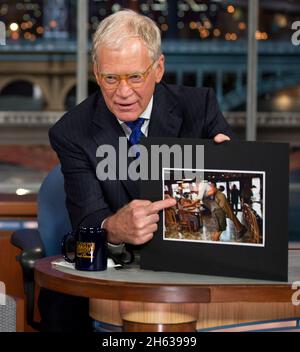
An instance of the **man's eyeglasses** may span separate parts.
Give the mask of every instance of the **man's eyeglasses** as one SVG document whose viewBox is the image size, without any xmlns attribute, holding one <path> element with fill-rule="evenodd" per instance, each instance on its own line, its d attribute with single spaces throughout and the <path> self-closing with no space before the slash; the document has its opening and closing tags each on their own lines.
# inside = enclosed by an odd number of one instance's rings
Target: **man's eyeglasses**
<svg viewBox="0 0 300 352">
<path fill-rule="evenodd" d="M 100 78 L 104 88 L 111 90 L 113 90 L 117 88 L 122 80 L 124 79 L 128 85 L 132 88 L 138 88 L 142 86 L 146 80 L 146 79 L 150 72 L 155 62 L 155 60 L 145 71 L 141 73 L 141 72 L 134 73 L 121 75 L 113 74 L 99 73 Z"/>
</svg>

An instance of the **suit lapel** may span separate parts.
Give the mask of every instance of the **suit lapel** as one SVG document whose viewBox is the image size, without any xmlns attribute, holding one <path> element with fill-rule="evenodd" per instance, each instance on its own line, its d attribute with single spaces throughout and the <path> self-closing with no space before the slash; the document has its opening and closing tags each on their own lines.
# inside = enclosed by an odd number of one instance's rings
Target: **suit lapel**
<svg viewBox="0 0 300 352">
<path fill-rule="evenodd" d="M 125 137 L 125 135 L 121 127 L 113 115 L 111 114 L 112 123 L 104 123 L 102 120 L 101 127 L 99 123 L 97 126 L 99 128 L 95 128 L 93 131 L 93 137 L 96 141 L 98 145 L 108 144 L 113 146 L 116 150 L 119 148 L 119 137 Z M 103 113 L 98 114 L 100 118 L 103 118 Z M 112 121 L 115 119 L 116 121 Z"/>
<path fill-rule="evenodd" d="M 164 86 L 159 84 L 156 88 L 154 95 L 153 108 L 151 116 L 148 134 L 148 137 L 178 137 L 179 135 L 182 123 L 182 114 L 178 102 L 168 91 Z"/>
<path fill-rule="evenodd" d="M 126 137 L 122 128 L 113 114 L 109 110 L 106 105 L 102 96 L 100 95 L 94 110 L 94 115 L 92 120 L 94 124 L 93 133 L 93 137 L 97 144 L 100 145 L 107 144 L 113 146 L 118 153 L 119 151 L 119 137 Z"/>
</svg>

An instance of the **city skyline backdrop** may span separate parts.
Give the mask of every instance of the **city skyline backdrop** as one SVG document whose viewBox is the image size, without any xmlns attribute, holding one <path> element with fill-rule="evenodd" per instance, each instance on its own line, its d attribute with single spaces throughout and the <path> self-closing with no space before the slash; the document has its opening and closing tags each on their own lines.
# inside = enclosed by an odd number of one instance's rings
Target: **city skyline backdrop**
<svg viewBox="0 0 300 352">
<path fill-rule="evenodd" d="M 156 21 L 161 30 L 163 39 L 225 40 L 230 41 L 247 40 L 247 1 L 243 0 L 208 1 L 190 0 L 171 1 L 163 0 L 121 0 L 117 1 L 107 0 L 89 0 L 89 19 L 88 23 L 90 37 L 103 18 L 123 8 L 129 8 L 150 17 Z M 21 40 L 33 42 L 43 39 L 76 39 L 76 0 L 16 0 L 8 1 L 0 0 L 0 20 L 6 24 L 7 31 L 6 35 L 8 43 Z M 300 10 L 299 1 L 293 0 L 260 0 L 259 28 L 256 34 L 257 40 L 290 40 L 291 24 L 299 18 Z"/>
</svg>

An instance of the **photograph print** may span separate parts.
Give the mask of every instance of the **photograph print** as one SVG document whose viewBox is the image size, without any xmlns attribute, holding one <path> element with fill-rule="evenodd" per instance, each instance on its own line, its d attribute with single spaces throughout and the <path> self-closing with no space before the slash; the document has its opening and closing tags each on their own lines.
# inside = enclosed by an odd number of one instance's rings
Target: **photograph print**
<svg viewBox="0 0 300 352">
<path fill-rule="evenodd" d="M 176 205 L 165 210 L 163 216 L 164 229 L 163 234 L 163 240 L 198 242 L 204 242 L 214 244 L 222 244 L 254 246 L 264 246 L 265 242 L 264 224 L 265 220 L 265 172 L 259 171 L 213 170 L 190 170 L 198 177 L 178 179 L 178 174 L 184 175 L 184 169 L 163 168 L 163 186 L 164 198 L 172 197 L 176 199 Z"/>
</svg>

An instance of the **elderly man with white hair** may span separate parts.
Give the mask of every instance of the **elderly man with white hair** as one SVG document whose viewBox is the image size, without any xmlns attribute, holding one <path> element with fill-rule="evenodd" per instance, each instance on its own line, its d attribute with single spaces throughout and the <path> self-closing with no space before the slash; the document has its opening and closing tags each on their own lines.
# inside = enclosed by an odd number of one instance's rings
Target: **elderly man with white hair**
<svg viewBox="0 0 300 352">
<path fill-rule="evenodd" d="M 129 10 L 122 10 L 106 18 L 100 23 L 93 40 L 93 70 L 100 89 L 62 117 L 51 129 L 49 135 L 51 144 L 60 159 L 65 181 L 66 203 L 73 227 L 86 226 L 102 226 L 107 230 L 110 248 L 126 244 L 141 245 L 151 240 L 157 228 L 158 214 L 162 209 L 174 206 L 175 199 L 166 199 L 155 202 L 140 198 L 137 183 L 132 180 L 113 179 L 101 180 L 96 175 L 97 164 L 102 160 L 96 155 L 97 147 L 110 144 L 119 154 L 119 138 L 127 138 L 128 147 L 139 143 L 140 137 L 210 138 L 218 143 L 231 139 L 232 133 L 219 108 L 213 90 L 209 88 L 198 88 L 167 85 L 162 81 L 165 69 L 165 58 L 161 50 L 161 41 L 160 30 L 151 19 Z M 118 162 L 115 166 L 115 174 L 119 176 L 120 172 Z"/>
</svg>

